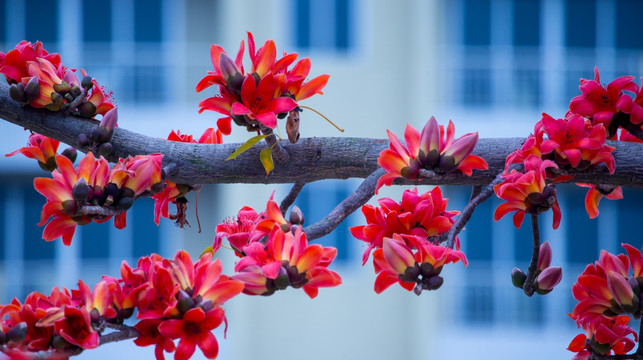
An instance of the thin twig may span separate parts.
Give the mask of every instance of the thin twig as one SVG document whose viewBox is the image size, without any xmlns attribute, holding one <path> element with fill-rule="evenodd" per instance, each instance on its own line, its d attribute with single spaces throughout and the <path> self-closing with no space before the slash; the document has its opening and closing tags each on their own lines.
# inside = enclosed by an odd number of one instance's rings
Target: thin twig
<svg viewBox="0 0 643 360">
<path fill-rule="evenodd" d="M 82 92 L 69 104 L 68 113 L 69 116 L 87 97 L 88 90 L 83 88 Z"/>
<path fill-rule="evenodd" d="M 453 248 L 455 244 L 455 239 L 470 219 L 476 207 L 489 198 L 494 192 L 494 186 L 503 182 L 502 174 L 504 174 L 504 169 L 503 172 L 499 173 L 494 180 L 483 189 L 478 186 L 474 186 L 469 202 L 465 206 L 453 225 L 451 227 L 448 233 L 445 247 Z M 521 168 L 522 164 L 514 164 L 509 167 L 508 171 Z"/>
<path fill-rule="evenodd" d="M 304 182 L 295 182 L 287 195 L 282 201 L 280 204 L 280 209 L 283 215 L 285 216 L 286 212 L 288 209 L 294 202 L 306 183 Z"/>
<path fill-rule="evenodd" d="M 353 193 L 339 204 L 326 216 L 317 222 L 307 227 L 302 230 L 306 233 L 309 240 L 317 239 L 333 231 L 343 220 L 373 197 L 377 181 L 386 171 L 380 168 L 367 177 Z"/>
<path fill-rule="evenodd" d="M 535 289 L 534 285 L 539 257 L 540 241 L 540 233 L 538 221 L 538 215 L 534 214 L 531 214 L 531 220 L 533 236 L 532 258 L 527 273 L 527 277 L 523 286 L 523 290 L 526 295 L 530 297 L 534 294 Z"/>
</svg>

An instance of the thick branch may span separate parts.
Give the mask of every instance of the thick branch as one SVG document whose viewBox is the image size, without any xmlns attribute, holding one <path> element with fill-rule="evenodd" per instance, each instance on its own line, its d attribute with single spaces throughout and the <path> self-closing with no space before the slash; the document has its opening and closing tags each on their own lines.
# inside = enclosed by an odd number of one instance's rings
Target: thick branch
<svg viewBox="0 0 643 360">
<path fill-rule="evenodd" d="M 296 144 L 284 143 L 282 147 L 289 156 L 289 160 L 276 166 L 275 170 L 267 177 L 259 159 L 259 153 L 265 145 L 258 145 L 242 154 L 234 160 L 224 161 L 240 144 L 209 145 L 173 142 L 137 134 L 120 127 L 115 129 L 112 139 L 113 152 L 109 159 L 113 161 L 119 157 L 160 152 L 164 154 L 163 165 L 176 164 L 176 168 L 168 175 L 168 179 L 177 183 L 279 183 L 310 182 L 325 179 L 365 178 L 378 169 L 377 158 L 380 152 L 388 147 L 388 141 L 383 139 L 351 138 L 303 138 Z M 78 134 L 89 132 L 99 121 L 78 118 L 29 107 L 23 108 L 8 97 L 8 85 L 3 83 L 0 87 L 0 118 L 76 147 Z M 459 174 L 448 174 L 425 178 L 417 182 L 398 180 L 395 184 L 417 184 L 488 185 L 503 168 L 506 156 L 522 144 L 523 139 L 517 138 L 480 139 L 474 153 L 484 158 L 489 163 L 489 171 L 474 171 L 472 178 Z M 610 142 L 611 147 L 615 145 L 616 173 L 610 176 L 606 169 L 576 175 L 575 182 L 643 187 L 643 145 L 635 143 L 622 143 Z"/>
</svg>

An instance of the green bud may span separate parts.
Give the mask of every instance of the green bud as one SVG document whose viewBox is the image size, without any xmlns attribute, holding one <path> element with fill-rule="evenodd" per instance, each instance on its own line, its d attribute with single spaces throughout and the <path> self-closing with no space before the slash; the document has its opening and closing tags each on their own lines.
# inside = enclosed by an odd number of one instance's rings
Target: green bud
<svg viewBox="0 0 643 360">
<path fill-rule="evenodd" d="M 53 85 L 53 87 L 54 91 L 62 95 L 64 95 L 70 92 L 71 91 L 71 87 L 67 82 L 63 80 L 61 84 L 57 84 Z"/>
<path fill-rule="evenodd" d="M 134 202 L 134 198 L 130 197 L 121 197 L 118 201 L 116 205 L 116 207 L 120 209 L 127 210 L 132 206 Z"/>
<path fill-rule="evenodd" d="M 64 103 L 64 99 L 62 95 L 56 92 L 51 92 L 51 97 L 52 103 L 46 105 L 45 108 L 49 110 L 54 112 L 59 111 Z"/>
<path fill-rule="evenodd" d="M 304 215 L 300 208 L 295 205 L 294 205 L 290 212 L 289 219 L 289 221 L 293 224 L 303 225 L 305 220 Z"/>
<path fill-rule="evenodd" d="M 38 165 L 44 170 L 48 172 L 50 172 L 56 169 L 58 167 L 57 166 L 54 155 L 53 157 L 48 158 L 46 162 L 47 163 L 44 163 L 38 162 Z"/>
<path fill-rule="evenodd" d="M 92 89 L 93 86 L 92 77 L 88 76 L 86 76 L 82 78 L 81 83 L 82 88 L 88 91 Z"/>
<path fill-rule="evenodd" d="M 77 85 L 73 85 L 75 86 L 72 86 L 70 91 L 71 95 L 75 98 L 81 95 L 82 91 Z"/>
</svg>

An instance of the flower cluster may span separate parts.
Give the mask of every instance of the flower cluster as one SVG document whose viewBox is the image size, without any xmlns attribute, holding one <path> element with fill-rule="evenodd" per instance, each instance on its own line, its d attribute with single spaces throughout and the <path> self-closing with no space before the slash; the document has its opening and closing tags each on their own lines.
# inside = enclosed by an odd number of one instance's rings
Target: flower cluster
<svg viewBox="0 0 643 360">
<path fill-rule="evenodd" d="M 109 163 L 101 156 L 98 160 L 90 152 L 80 162 L 76 169 L 67 157 L 60 155 L 55 156 L 57 169 L 52 172 L 52 178 L 35 178 L 34 188 L 47 199 L 42 211 L 39 226 L 46 224 L 43 233 L 43 239 L 50 241 L 62 237 L 64 245 L 70 245 L 76 226 L 86 224 L 92 221 L 105 222 L 115 214 L 115 226 L 120 229 L 126 226 L 126 212 L 132 205 L 136 198 L 153 194 L 162 190 L 162 154 L 139 155 L 122 159 L 110 170 Z"/>
<path fill-rule="evenodd" d="M 558 167 L 552 160 L 543 160 L 539 157 L 535 155 L 529 155 L 524 161 L 524 171 L 519 171 L 514 169 L 502 176 L 504 180 L 503 182 L 494 186 L 494 190 L 497 196 L 507 202 L 503 203 L 495 210 L 494 219 L 496 221 L 500 219 L 510 212 L 515 211 L 513 218 L 513 222 L 516 228 L 520 228 L 526 214 L 538 215 L 550 209 L 553 211 L 553 229 L 558 228 L 561 218 L 561 213 L 556 196 L 556 191 L 554 185 L 546 183 L 547 173 L 547 169 L 553 168 L 557 169 Z"/>
<path fill-rule="evenodd" d="M 411 180 L 417 180 L 421 169 L 431 170 L 441 174 L 457 170 L 471 177 L 473 168 L 482 170 L 489 169 L 486 161 L 479 157 L 471 154 L 478 140 L 478 133 L 467 133 L 454 141 L 455 127 L 450 120 L 445 133 L 444 127 L 438 124 L 435 118 L 431 117 L 424 127 L 421 133 L 407 123 L 404 135 L 406 146 L 402 145 L 397 136 L 387 129 L 387 133 L 390 141 L 390 148 L 383 150 L 378 158 L 378 164 L 388 172 L 377 181 L 376 193 L 382 185 L 391 185 L 395 179 L 401 177 Z"/>
<path fill-rule="evenodd" d="M 189 185 L 183 184 L 177 184 L 165 179 L 163 190 L 153 195 L 154 203 L 154 221 L 158 225 L 161 217 L 175 220 L 177 225 L 182 228 L 189 224 L 186 219 L 187 204 L 188 200 L 184 196 L 193 188 Z M 210 128 L 205 130 L 199 139 L 195 140 L 192 135 L 184 134 L 177 130 L 175 133 L 174 129 L 168 136 L 167 140 L 179 142 L 207 144 L 222 144 L 222 135 L 220 131 Z M 169 204 L 170 202 L 176 205 L 177 210 L 176 214 L 169 214 Z"/>
<path fill-rule="evenodd" d="M 302 230 L 303 216 L 296 207 L 290 212 L 290 221 L 286 221 L 277 205 L 271 198 L 268 202 L 266 211 L 259 214 L 251 208 L 246 206 L 239 211 L 236 219 L 227 219 L 224 223 L 217 226 L 213 249 L 220 248 L 223 238 L 227 239 L 230 245 L 241 258 L 235 266 L 235 274 L 230 277 L 245 284 L 243 292 L 250 295 L 271 295 L 278 290 L 283 290 L 288 287 L 301 288 L 311 298 L 317 297 L 319 287 L 333 287 L 341 284 L 341 276 L 327 268 L 336 257 L 337 249 L 332 247 L 323 247 L 318 244 L 309 245 L 305 234 Z"/>
<path fill-rule="evenodd" d="M 121 267 L 121 278 L 104 277 L 93 289 L 80 280 L 77 289 L 71 290 L 54 288 L 49 296 L 36 292 L 29 294 L 22 304 L 15 298 L 11 303 L 0 308 L 3 351 L 12 354 L 23 351 L 33 352 L 47 350 L 58 351 L 95 348 L 99 345 L 102 329 L 111 324 L 121 324 L 138 310 L 136 318 L 140 320 L 135 326 L 139 333 L 135 343 L 140 346 L 156 345 L 156 359 L 163 359 L 163 351 L 172 352 L 176 350 L 175 359 L 185 360 L 191 357 L 197 344 L 207 358 L 215 358 L 218 352 L 217 342 L 211 331 L 226 319 L 221 304 L 241 292 L 244 285 L 221 274 L 222 268 L 219 260 L 212 261 L 212 253 L 205 253 L 195 264 L 186 252 L 178 251 L 173 259 L 165 259 L 155 254 L 139 259 L 137 268 L 132 268 L 124 261 Z M 177 347 L 174 343 L 174 339 L 180 339 Z"/>
<path fill-rule="evenodd" d="M 52 111 L 64 110 L 84 117 L 91 118 L 98 114 L 103 115 L 114 108 L 110 93 L 106 93 L 96 80 L 88 77 L 85 71 L 81 69 L 82 79 L 79 79 L 75 69 L 70 69 L 62 64 L 58 53 L 49 54 L 43 47 L 42 42 L 31 43 L 23 40 L 13 49 L 5 53 L 0 52 L 0 73 L 4 74 L 8 83 L 12 85 L 10 89 L 10 95 L 15 101 L 38 108 L 46 108 Z"/>
<path fill-rule="evenodd" d="M 459 249 L 459 242 L 456 237 L 455 250 L 439 245 L 440 236 L 448 232 L 451 227 L 458 212 L 446 210 L 448 199 L 443 198 L 439 186 L 432 190 L 419 195 L 417 188 L 404 190 L 400 204 L 389 198 L 378 199 L 379 207 L 366 204 L 361 208 L 368 224 L 350 228 L 351 234 L 358 239 L 367 242 L 368 246 L 362 257 L 363 266 L 367 261 L 371 252 L 375 248 L 373 264 L 378 275 L 375 284 L 375 292 L 380 293 L 394 283 L 399 282 L 401 286 L 408 290 L 416 289 L 418 293 L 424 290 L 432 290 L 440 287 L 443 280 L 439 275 L 444 264 L 461 260 L 467 265 L 466 257 Z"/>
<path fill-rule="evenodd" d="M 585 330 L 588 335 L 579 335 L 571 343 L 569 349 L 584 356 L 591 351 L 601 354 L 608 354 L 612 351 L 617 354 L 623 354 L 632 349 L 637 338 L 636 333 L 628 327 L 629 317 L 623 314 L 631 314 L 637 319 L 641 317 L 641 288 L 643 284 L 643 257 L 639 250 L 628 244 L 622 244 L 628 254 L 613 255 L 604 250 L 600 254 L 599 260 L 592 264 L 588 265 L 572 287 L 573 297 L 579 301 L 570 315 L 577 325 Z M 626 337 L 634 333 L 634 340 Z"/>
<path fill-rule="evenodd" d="M 218 85 L 219 95 L 202 100 L 199 105 L 201 112 L 208 110 L 217 112 L 226 116 L 217 121 L 217 127 L 225 136 L 231 133 L 231 122 L 244 127 L 249 131 L 259 130 L 261 126 L 273 129 L 277 126 L 277 118 L 284 118 L 290 111 L 299 111 L 297 103 L 316 94 L 322 94 L 322 90 L 329 79 L 329 75 L 321 75 L 306 82 L 311 66 L 310 58 L 299 59 L 289 70 L 290 65 L 294 63 L 298 55 L 295 53 L 285 54 L 278 60 L 274 40 L 269 40 L 256 50 L 254 36 L 248 31 L 248 48 L 252 68 L 246 73 L 242 62 L 245 48 L 244 42 L 242 41 L 234 62 L 220 46 L 212 44 L 210 50 L 214 71 L 210 71 L 196 86 L 196 91 L 199 92 L 212 85 Z"/>
</svg>

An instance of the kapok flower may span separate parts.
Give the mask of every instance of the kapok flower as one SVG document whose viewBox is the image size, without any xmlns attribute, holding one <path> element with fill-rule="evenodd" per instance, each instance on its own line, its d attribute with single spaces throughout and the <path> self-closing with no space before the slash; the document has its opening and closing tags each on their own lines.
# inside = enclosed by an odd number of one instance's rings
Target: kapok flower
<svg viewBox="0 0 643 360">
<path fill-rule="evenodd" d="M 65 306 L 63 312 L 63 317 L 55 322 L 54 329 L 55 333 L 59 335 L 69 343 L 80 347 L 84 349 L 90 349 L 98 347 L 99 343 L 99 333 L 92 328 L 89 312 L 87 312 L 85 308 L 76 308 L 72 306 Z"/>
<path fill-rule="evenodd" d="M 605 127 L 600 124 L 593 126 L 590 124 L 586 124 L 583 117 L 576 115 L 572 115 L 565 119 L 560 119 L 556 120 L 544 113 L 541 121 L 548 138 L 541 143 L 541 150 L 544 158 L 548 158 L 547 154 L 553 153 L 553 160 L 560 166 L 570 166 L 575 169 L 583 170 L 590 166 L 602 163 L 606 165 L 611 174 L 615 171 L 615 162 L 611 153 L 615 148 L 605 145 L 606 135 Z"/>
<path fill-rule="evenodd" d="M 630 313 L 637 317 L 640 317 L 639 303 L 640 301 L 633 288 L 640 288 L 639 279 L 643 280 L 642 266 L 643 262 L 640 251 L 627 244 L 622 244 L 628 254 L 613 255 L 604 250 L 600 254 L 599 260 L 593 264 L 588 265 L 572 287 L 573 295 L 579 302 L 573 310 L 571 316 L 580 327 L 597 326 L 601 316 L 613 316 L 625 313 Z M 630 261 L 634 270 L 634 276 L 629 275 Z"/>
<path fill-rule="evenodd" d="M 197 307 L 189 310 L 185 313 L 181 319 L 169 319 L 160 323 L 158 330 L 162 336 L 173 339 L 180 339 L 174 356 L 175 360 L 187 360 L 192 356 L 197 346 L 200 348 L 206 358 L 213 359 L 217 357 L 218 353 L 218 344 L 216 338 L 211 332 L 222 323 L 225 318 L 224 310 L 219 307 L 210 310 L 206 312 L 201 308 Z"/>
<path fill-rule="evenodd" d="M 422 290 L 437 290 L 443 283 L 443 279 L 440 275 L 442 268 L 445 264 L 461 261 L 467 266 L 467 260 L 464 254 L 460 251 L 437 245 L 420 237 L 394 234 L 393 238 L 385 237 L 383 241 L 383 247 L 376 250 L 373 254 L 373 263 L 377 276 L 374 289 L 378 294 L 385 290 L 393 284 L 398 283 L 404 288 L 410 291 L 414 289 L 418 296 Z M 417 249 L 414 254 L 413 249 Z"/>
<path fill-rule="evenodd" d="M 220 224 L 216 226 L 216 235 L 214 241 L 213 250 L 218 249 L 221 245 L 223 237 L 227 239 L 231 246 L 239 252 L 247 245 L 258 240 L 263 237 L 265 233 L 256 231 L 256 222 L 259 216 L 255 210 L 245 205 L 238 213 L 236 218 L 227 218 Z"/>
<path fill-rule="evenodd" d="M 23 147 L 5 155 L 7 157 L 15 155 L 19 152 L 29 158 L 36 159 L 41 168 L 46 171 L 52 171 L 56 168 L 55 157 L 57 154 L 57 150 L 60 142 L 57 140 L 46 137 L 46 136 L 35 133 L 31 133 L 29 137 L 29 146 Z"/>
<path fill-rule="evenodd" d="M 389 198 L 378 199 L 379 207 L 366 204 L 361 209 L 366 219 L 367 225 L 356 226 L 349 229 L 352 235 L 358 239 L 367 242 L 368 246 L 362 257 L 363 265 L 367 262 L 370 252 L 374 249 L 381 248 L 385 237 L 392 237 L 396 234 L 418 236 L 424 239 L 444 234 L 449 230 L 454 222 L 454 217 L 460 212 L 445 210 L 449 199 L 443 198 L 439 187 L 419 195 L 417 188 L 404 190 L 400 204 Z"/>
<path fill-rule="evenodd" d="M 590 218 L 593 219 L 597 217 L 599 213 L 598 206 L 600 200 L 604 197 L 611 200 L 618 200 L 623 198 L 623 194 L 621 186 L 616 187 L 601 185 L 588 184 L 576 183 L 580 186 L 589 188 L 585 198 L 585 208 Z"/>
<path fill-rule="evenodd" d="M 572 352 L 578 353 L 573 360 L 584 360 L 588 359 L 592 352 L 605 355 L 610 355 L 613 353 L 617 355 L 624 355 L 633 349 L 638 339 L 637 333 L 627 325 L 630 321 L 630 317 L 625 315 L 621 315 L 613 318 L 609 317 L 601 316 L 600 321 L 595 325 L 585 328 L 587 334 L 579 334 L 571 341 L 567 349 Z M 634 339 L 630 338 L 629 335 L 633 335 Z"/>
<path fill-rule="evenodd" d="M 9 51 L 5 54 L 0 51 L 0 73 L 4 74 L 8 83 L 20 83 L 24 77 L 30 77 L 27 68 L 27 63 L 30 61 L 37 61 L 37 58 L 42 58 L 53 64 L 56 67 L 61 67 L 60 54 L 56 53 L 49 54 L 43 47 L 43 43 L 39 41 L 33 44 L 30 42 L 24 40 L 17 44 L 15 48 Z"/>
<path fill-rule="evenodd" d="M 290 286 L 294 288 L 303 288 L 304 292 L 311 298 L 317 297 L 319 287 L 333 287 L 341 284 L 341 277 L 335 272 L 327 268 L 336 256 L 337 250 L 332 247 L 323 247 L 318 244 L 309 245 L 301 228 L 297 228 L 294 234 L 290 231 L 285 233 L 275 226 L 265 245 L 259 242 L 254 242 L 244 248 L 245 255 L 235 266 L 235 274 L 230 278 L 241 281 L 245 284 L 243 292 L 250 295 L 271 295 L 277 290 L 282 290 Z"/>
<path fill-rule="evenodd" d="M 526 139 L 521 148 L 516 150 L 507 156 L 505 163 L 505 167 L 509 168 L 512 164 L 524 162 L 529 155 L 534 155 L 542 158 L 541 146 L 544 140 L 544 131 L 542 121 L 540 121 L 535 124 L 534 128 L 534 132 Z"/>
<path fill-rule="evenodd" d="M 610 138 L 615 134 L 616 128 L 610 126 L 614 115 L 629 102 L 631 102 L 629 95 L 623 93 L 623 91 L 630 91 L 638 93 L 638 86 L 633 82 L 634 76 L 626 76 L 620 77 L 612 81 L 606 88 L 601 85 L 599 73 L 596 67 L 594 71 L 595 76 L 594 80 L 581 79 L 580 89 L 582 94 L 572 99 L 570 103 L 570 113 L 580 115 L 586 117 L 591 120 L 593 125 L 603 124 L 607 131 L 607 137 Z"/>
<path fill-rule="evenodd" d="M 277 86 L 273 76 L 267 76 L 261 79 L 258 84 L 252 75 L 247 75 L 243 82 L 241 89 L 241 102 L 237 102 L 232 105 L 231 114 L 235 116 L 246 116 L 252 123 L 253 119 L 269 128 L 275 128 L 277 124 L 277 118 L 276 114 L 286 113 L 296 108 L 297 104 L 292 98 L 286 97 L 274 97 Z"/>
<path fill-rule="evenodd" d="M 556 164 L 549 160 L 544 160 L 534 155 L 530 155 L 524 162 L 524 172 L 520 172 L 514 169 L 509 173 L 501 176 L 506 180 L 505 181 L 493 187 L 497 196 L 507 202 L 499 205 L 494 214 L 494 220 L 496 221 L 500 219 L 510 212 L 515 211 L 513 218 L 513 222 L 517 229 L 520 227 L 523 221 L 525 213 L 537 215 L 550 209 L 553 211 L 553 229 L 558 228 L 561 218 L 561 213 L 556 196 L 555 185 L 547 185 L 545 180 L 547 168 L 559 168 Z"/>
<path fill-rule="evenodd" d="M 470 133 L 454 140 L 455 127 L 450 120 L 445 133 L 444 128 L 438 125 L 434 117 L 431 117 L 423 129 L 421 133 L 411 126 L 407 124 L 404 135 L 405 136 L 406 146 L 401 143 L 395 134 L 387 130 L 390 143 L 390 148 L 382 151 L 378 159 L 378 164 L 388 173 L 379 178 L 376 188 L 376 193 L 382 185 L 391 185 L 396 178 L 403 177 L 410 180 L 418 179 L 420 169 L 426 169 L 441 173 L 445 173 L 457 170 L 471 177 L 473 169 L 487 169 L 488 165 L 484 159 L 471 154 L 478 140 L 478 133 Z"/>
</svg>

